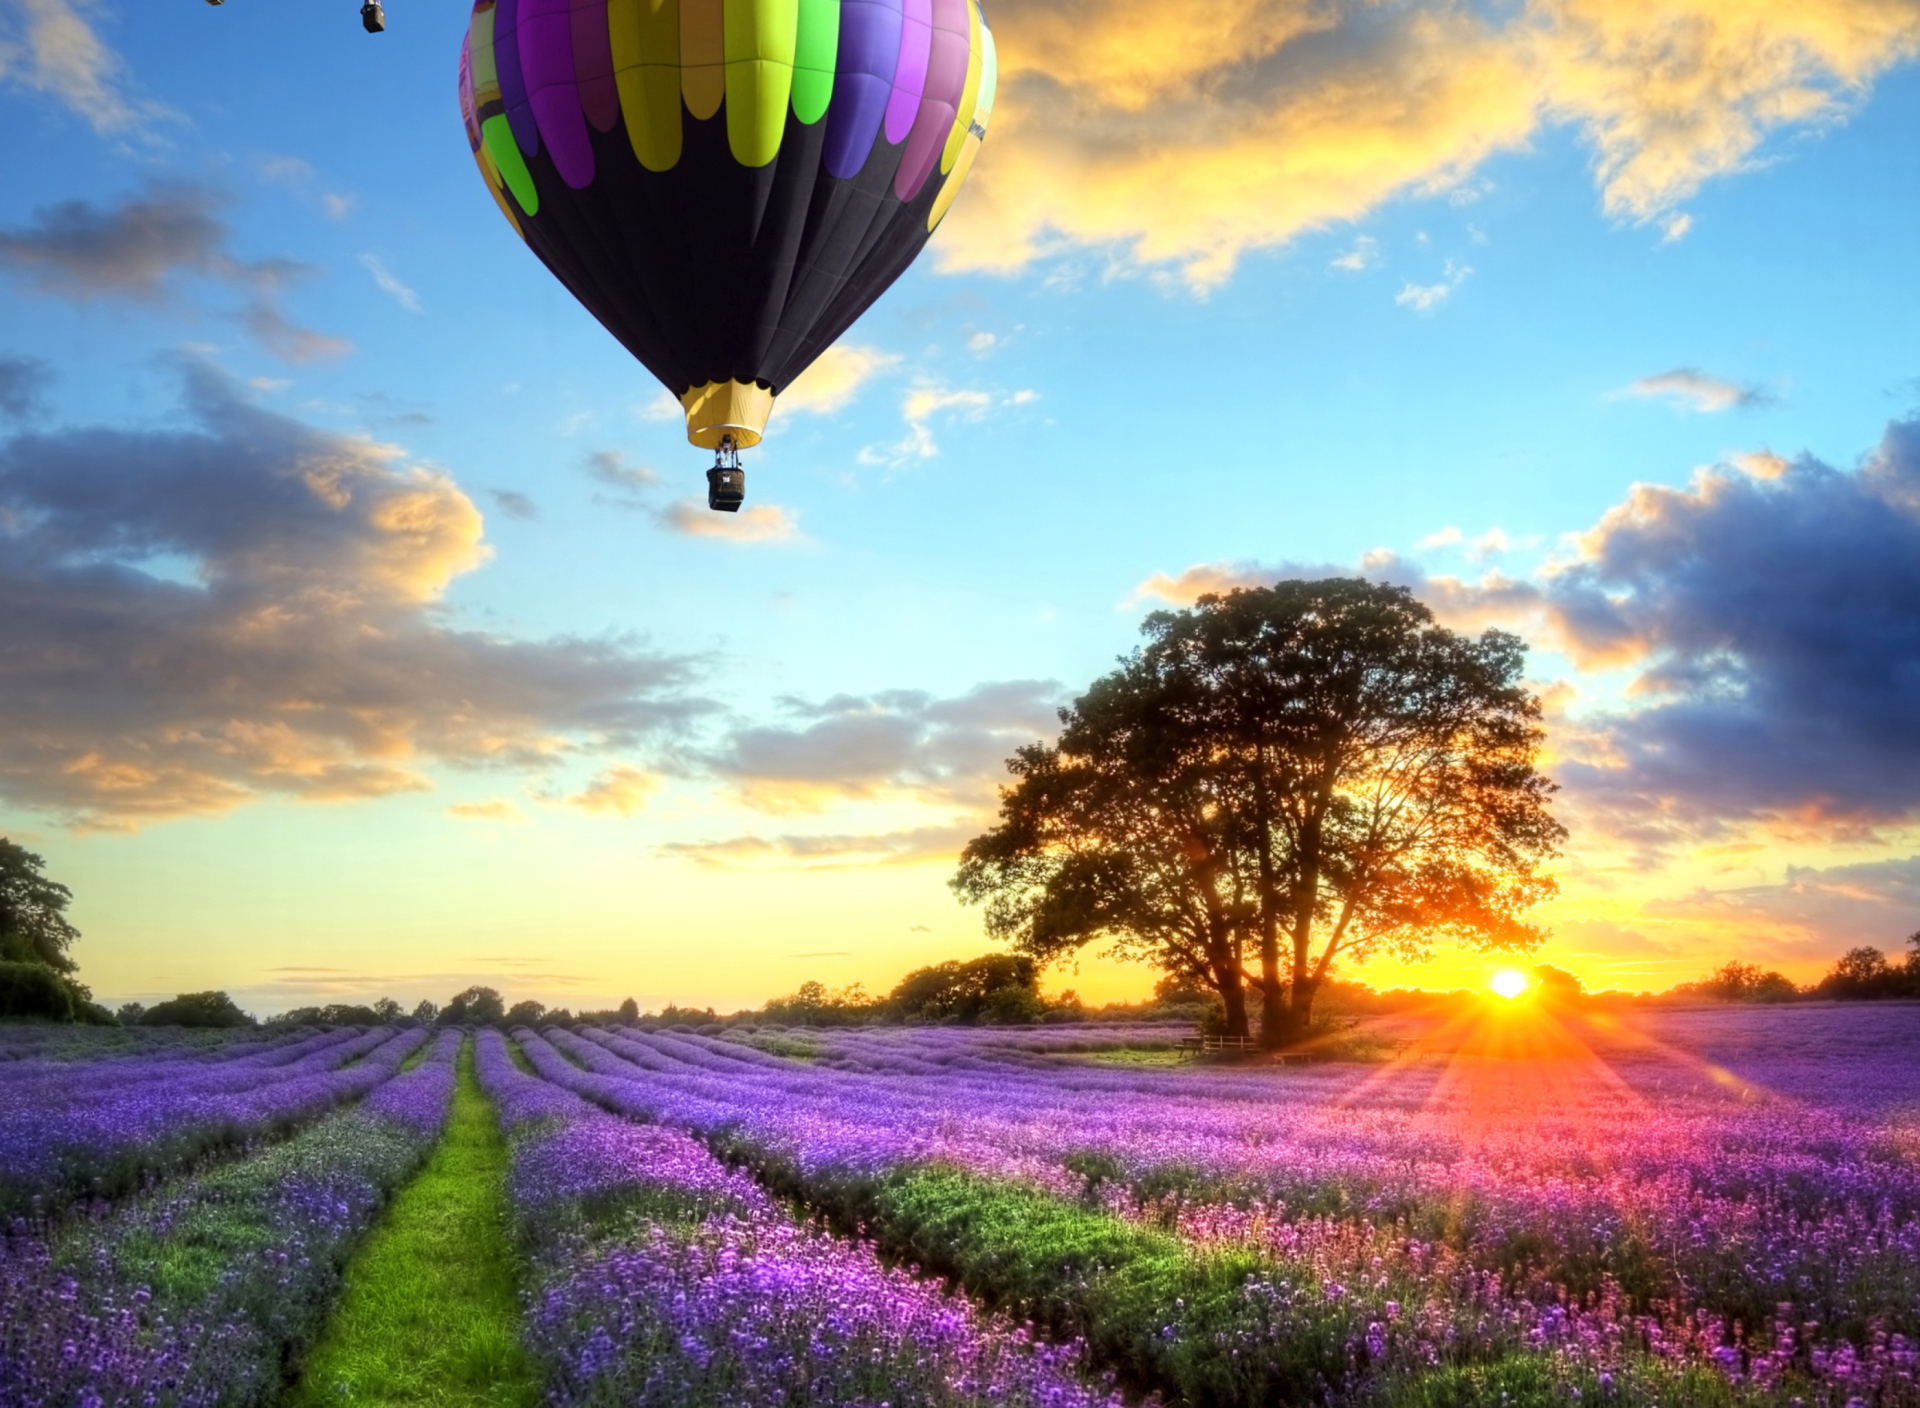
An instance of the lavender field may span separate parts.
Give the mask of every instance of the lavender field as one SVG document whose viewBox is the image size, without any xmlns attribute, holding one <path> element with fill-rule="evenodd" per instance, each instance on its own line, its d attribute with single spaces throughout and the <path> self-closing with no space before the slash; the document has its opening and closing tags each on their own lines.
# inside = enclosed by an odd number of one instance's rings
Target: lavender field
<svg viewBox="0 0 1920 1408">
<path fill-rule="evenodd" d="M 921 1028 L 336 1032 L 245 1044 L 47 1051 L 22 1043 L 0 1070 L 0 1188 L 10 1220 L 0 1263 L 0 1403 L 210 1405 L 363 1400 L 301 1378 L 356 1245 L 434 1147 L 458 1077 L 505 1133 L 504 1222 L 518 1259 L 519 1335 L 538 1401 L 553 1404 L 981 1404 L 1754 1405 L 1895 1408 L 1920 1402 L 1920 1006 L 1880 1004 L 1618 1014 L 1492 1008 L 1379 1024 L 1368 1061 L 1203 1066 L 1176 1057 L 1169 1027 Z"/>
</svg>

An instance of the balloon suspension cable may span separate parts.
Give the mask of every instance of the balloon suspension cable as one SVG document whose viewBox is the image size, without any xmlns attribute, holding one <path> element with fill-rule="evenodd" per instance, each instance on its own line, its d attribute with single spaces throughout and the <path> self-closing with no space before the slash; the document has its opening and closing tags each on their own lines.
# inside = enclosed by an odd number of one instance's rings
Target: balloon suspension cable
<svg viewBox="0 0 1920 1408">
<path fill-rule="evenodd" d="M 744 473 L 740 466 L 739 448 L 731 435 L 723 435 L 716 450 L 715 464 L 707 471 L 709 508 L 714 511 L 737 512 L 744 499 Z"/>
</svg>

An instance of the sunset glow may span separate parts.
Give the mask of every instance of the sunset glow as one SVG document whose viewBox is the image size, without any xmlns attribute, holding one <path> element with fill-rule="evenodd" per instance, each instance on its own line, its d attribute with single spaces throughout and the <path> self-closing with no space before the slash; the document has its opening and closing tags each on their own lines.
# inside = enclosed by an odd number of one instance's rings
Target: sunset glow
<svg viewBox="0 0 1920 1408">
<path fill-rule="evenodd" d="M 1516 999 L 1526 992 L 1531 985 L 1529 978 L 1524 973 L 1511 969 L 1504 969 L 1495 973 L 1488 984 L 1494 993 L 1508 1000 Z"/>
</svg>

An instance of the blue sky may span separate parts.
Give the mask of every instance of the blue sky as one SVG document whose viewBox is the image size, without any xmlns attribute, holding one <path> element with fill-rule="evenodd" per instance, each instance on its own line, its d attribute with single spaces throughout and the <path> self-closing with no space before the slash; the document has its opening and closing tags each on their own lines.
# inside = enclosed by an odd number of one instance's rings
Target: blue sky
<svg viewBox="0 0 1920 1408">
<path fill-rule="evenodd" d="M 1891 722 L 1920 679 L 1920 452 L 1904 423 L 1920 402 L 1914 219 L 1920 212 L 1920 5 L 1827 0 L 1772 19 L 1732 4 L 1377 7 L 1353 14 L 1247 0 L 1192 14 L 1132 0 L 1042 0 L 992 9 L 1006 80 L 976 175 L 931 250 L 778 407 L 731 538 L 693 500 L 704 468 L 652 381 L 552 280 L 501 221 L 466 154 L 453 91 L 462 10 L 395 3 L 386 35 L 363 35 L 349 6 L 0 0 L 0 108 L 14 137 L 0 207 L 0 536 L 13 650 L 1 650 L 0 831 L 27 840 L 76 891 L 84 978 L 114 999 L 225 985 L 262 1011 L 336 994 L 438 996 L 486 975 L 545 1001 L 756 1002 L 810 977 L 884 987 L 909 966 L 982 948 L 979 920 L 944 889 L 958 845 L 988 816 L 999 762 L 1133 642 L 1141 614 L 1207 587 L 1329 567 L 1411 584 L 1451 623 L 1519 629 L 1533 644 L 1571 840 L 1547 956 L 1604 983 L 1661 987 L 1737 952 L 1808 978 L 1852 942 L 1894 947 L 1920 924 L 1920 761 Z M 1092 961 L 1059 980 L 1101 997 L 1143 990 L 1149 975 Z M 1472 982 L 1484 965 L 1445 958 L 1421 970 L 1375 964 L 1375 981 Z"/>
</svg>

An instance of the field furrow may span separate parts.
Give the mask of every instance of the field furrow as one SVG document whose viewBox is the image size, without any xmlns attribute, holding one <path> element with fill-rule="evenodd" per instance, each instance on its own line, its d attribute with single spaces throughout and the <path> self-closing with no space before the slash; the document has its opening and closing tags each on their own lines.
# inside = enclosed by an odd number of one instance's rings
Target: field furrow
<svg viewBox="0 0 1920 1408">
<path fill-rule="evenodd" d="M 211 1170 L 183 1177 L 97 1217 L 62 1222 L 48 1236 L 20 1230 L 0 1244 L 0 1401 L 12 1408 L 256 1408 L 279 1396 L 287 1366 L 313 1339 L 338 1287 L 341 1266 L 384 1202 L 416 1169 L 440 1135 L 451 1094 L 458 1033 L 445 1033 L 414 1069 L 386 1080 L 357 1106 L 322 1118 L 284 1142 Z"/>
<path fill-rule="evenodd" d="M 1913 1404 L 1912 1338 L 1920 1311 L 1920 1193 L 1908 1126 L 1863 1102 L 1820 1108 L 1676 1063 L 1633 1070 L 1625 1081 L 1599 1061 L 1517 1069 L 1482 1057 L 1405 1069 L 1169 1075 L 1010 1060 L 934 1033 L 899 1034 L 907 1071 L 837 1070 L 686 1034 L 552 1031 L 523 1044 L 543 1076 L 611 1109 L 691 1130 L 780 1190 L 877 1237 L 894 1252 L 947 1272 L 984 1299 L 1087 1337 L 1097 1355 L 1135 1381 L 1195 1402 L 1254 1403 L 1328 1397 L 1388 1402 L 1549 1367 L 1555 1393 L 1586 1385 L 1638 1404 L 1684 1392 L 1750 1403 Z"/>
</svg>

